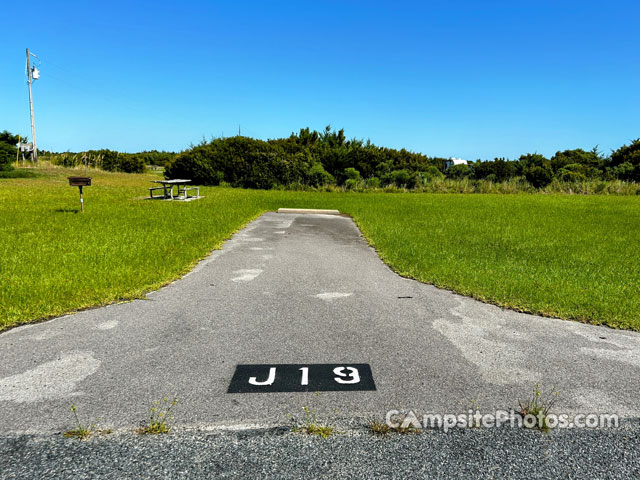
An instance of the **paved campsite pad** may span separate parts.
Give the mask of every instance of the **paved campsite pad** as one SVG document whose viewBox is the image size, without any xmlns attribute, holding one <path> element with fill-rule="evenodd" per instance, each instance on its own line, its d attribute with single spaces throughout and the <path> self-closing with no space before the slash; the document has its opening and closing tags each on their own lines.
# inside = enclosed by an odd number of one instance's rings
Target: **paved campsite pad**
<svg viewBox="0 0 640 480">
<path fill-rule="evenodd" d="M 484 412 L 512 408 L 529 396 L 536 382 L 560 392 L 554 411 L 573 413 L 608 412 L 631 418 L 640 414 L 640 334 L 515 313 L 400 277 L 382 263 L 348 216 L 268 213 L 251 223 L 184 278 L 142 300 L 82 312 L 0 334 L 0 432 L 55 432 L 71 427 L 70 405 L 75 403 L 82 418 L 116 428 L 132 429 L 145 419 L 151 402 L 166 396 L 180 399 L 173 424 L 181 426 L 288 424 L 288 414 L 298 416 L 306 405 L 321 415 L 351 420 L 374 418 L 381 420 L 389 409 L 413 409 L 420 412 L 465 413 L 473 403 Z M 322 365 L 369 365 L 376 390 L 251 393 L 227 393 L 237 366 Z"/>
</svg>

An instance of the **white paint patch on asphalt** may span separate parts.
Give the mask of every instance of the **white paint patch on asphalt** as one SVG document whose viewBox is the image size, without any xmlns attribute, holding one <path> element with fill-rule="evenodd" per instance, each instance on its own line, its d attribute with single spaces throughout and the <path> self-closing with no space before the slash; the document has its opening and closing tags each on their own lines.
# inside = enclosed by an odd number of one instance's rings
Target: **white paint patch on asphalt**
<svg viewBox="0 0 640 480">
<path fill-rule="evenodd" d="M 272 233 L 279 234 L 284 234 L 287 232 L 283 230 L 281 231 L 276 231 Z"/>
<path fill-rule="evenodd" d="M 316 297 L 326 301 L 331 301 L 335 299 L 341 298 L 348 297 L 352 295 L 352 293 L 330 292 L 324 292 L 326 293 L 322 293 L 315 295 Z"/>
<path fill-rule="evenodd" d="M 263 238 L 253 237 L 247 237 L 245 238 L 241 238 L 242 241 L 249 242 L 261 242 L 265 240 Z"/>
<path fill-rule="evenodd" d="M 576 323 L 568 324 L 568 327 L 572 332 L 586 338 L 591 344 L 587 347 L 580 348 L 581 353 L 588 356 L 608 360 L 623 362 L 640 368 L 640 337 L 633 333 L 629 332 L 610 330 Z"/>
<path fill-rule="evenodd" d="M 246 282 L 254 280 L 258 276 L 264 271 L 261 269 L 243 269 L 232 272 L 235 274 L 239 274 L 239 276 L 232 278 L 232 281 L 237 282 Z"/>
<path fill-rule="evenodd" d="M 120 323 L 116 320 L 110 320 L 112 321 L 107 321 L 99 324 L 95 327 L 99 330 L 109 330 L 115 328 Z"/>
<path fill-rule="evenodd" d="M 290 218 L 282 220 L 277 219 L 279 220 L 268 221 L 267 223 L 271 224 L 270 227 L 273 228 L 282 229 L 286 229 L 290 227 L 295 219 L 295 215 Z"/>
<path fill-rule="evenodd" d="M 60 355 L 58 359 L 44 363 L 32 369 L 22 373 L 0 379 L 0 401 L 7 401 L 19 403 L 31 403 L 40 401 L 61 399 L 73 395 L 78 383 L 97 371 L 101 362 L 93 357 L 92 352 L 74 352 Z"/>
<path fill-rule="evenodd" d="M 264 260 L 269 260 L 273 258 L 273 255 L 269 254 L 266 254 L 262 255 L 262 257 Z"/>
<path fill-rule="evenodd" d="M 503 317 L 494 315 L 484 306 L 472 301 L 459 300 L 459 306 L 449 311 L 462 321 L 457 322 L 440 318 L 433 321 L 433 328 L 447 338 L 462 354 L 466 359 L 477 367 L 486 382 L 500 385 L 538 381 L 539 373 L 529 370 L 526 357 L 523 353 L 526 349 L 527 339 L 514 329 Z"/>
</svg>

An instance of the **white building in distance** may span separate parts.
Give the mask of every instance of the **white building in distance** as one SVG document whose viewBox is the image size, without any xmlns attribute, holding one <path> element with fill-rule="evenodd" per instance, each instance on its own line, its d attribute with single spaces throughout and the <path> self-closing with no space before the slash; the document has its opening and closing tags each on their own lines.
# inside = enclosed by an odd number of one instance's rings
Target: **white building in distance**
<svg viewBox="0 0 640 480">
<path fill-rule="evenodd" d="M 449 160 L 445 161 L 445 170 L 455 165 L 468 165 L 468 161 L 464 160 L 460 158 L 451 157 Z"/>
</svg>

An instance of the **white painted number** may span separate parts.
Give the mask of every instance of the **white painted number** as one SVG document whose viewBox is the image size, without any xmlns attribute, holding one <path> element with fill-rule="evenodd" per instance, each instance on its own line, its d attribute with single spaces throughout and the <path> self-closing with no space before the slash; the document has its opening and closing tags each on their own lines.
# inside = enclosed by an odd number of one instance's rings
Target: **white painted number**
<svg viewBox="0 0 640 480">
<path fill-rule="evenodd" d="M 360 378 L 359 373 L 357 369 L 353 367 L 336 367 L 333 371 L 334 374 L 339 376 L 333 378 L 337 383 L 344 384 L 355 384 L 360 382 Z M 351 375 L 351 379 L 347 380 L 339 377 L 347 377 Z M 349 371 L 349 374 L 343 373 L 345 369 Z"/>
<path fill-rule="evenodd" d="M 354 367 L 347 367 L 341 366 L 333 369 L 335 383 L 344 384 L 355 384 L 360 383 L 360 377 L 358 369 Z M 257 380 L 257 377 L 250 377 L 248 381 L 250 384 L 258 386 L 268 386 L 274 383 L 276 375 L 276 367 L 270 367 L 268 376 L 266 380 L 262 381 Z M 309 367 L 298 368 L 301 373 L 301 385 L 305 386 L 309 385 Z"/>
<path fill-rule="evenodd" d="M 308 385 L 308 372 L 309 368 L 307 367 L 303 367 L 299 369 L 302 372 L 301 385 Z"/>
<path fill-rule="evenodd" d="M 271 367 L 269 371 L 269 375 L 266 381 L 258 381 L 256 377 L 250 377 L 249 379 L 249 383 L 253 385 L 272 385 L 275 380 L 276 371 L 276 367 Z"/>
</svg>

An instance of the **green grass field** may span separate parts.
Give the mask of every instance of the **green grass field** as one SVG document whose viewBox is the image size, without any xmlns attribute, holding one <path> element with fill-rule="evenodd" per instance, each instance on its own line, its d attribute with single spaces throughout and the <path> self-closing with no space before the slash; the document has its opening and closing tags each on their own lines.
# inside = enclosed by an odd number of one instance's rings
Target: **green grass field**
<svg viewBox="0 0 640 480">
<path fill-rule="evenodd" d="M 352 215 L 369 241 L 377 248 L 382 258 L 398 273 L 487 301 L 525 311 L 640 331 L 640 196 L 401 194 L 262 191 L 201 187 L 202 200 L 186 203 L 142 200 L 156 175 L 129 175 L 92 171 L 94 186 L 85 189 L 86 214 L 79 214 L 78 190 L 69 186 L 65 176 L 84 172 L 59 169 L 40 169 L 38 178 L 0 179 L 0 329 L 84 308 L 138 297 L 182 275 L 211 250 L 219 247 L 232 233 L 263 212 L 283 207 L 334 208 Z"/>
</svg>

